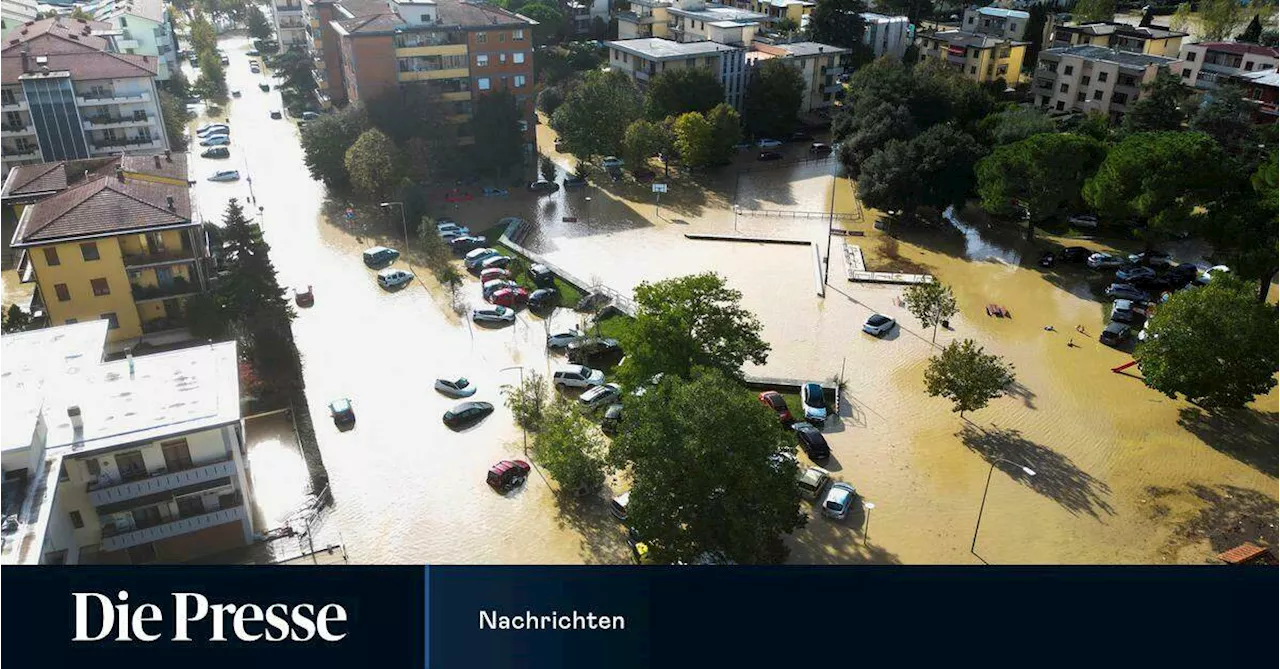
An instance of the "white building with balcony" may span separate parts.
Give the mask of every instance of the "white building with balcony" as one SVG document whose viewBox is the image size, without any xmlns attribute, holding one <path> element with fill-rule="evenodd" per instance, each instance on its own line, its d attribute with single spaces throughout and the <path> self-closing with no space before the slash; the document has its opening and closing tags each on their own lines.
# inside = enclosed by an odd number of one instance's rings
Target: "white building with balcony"
<svg viewBox="0 0 1280 669">
<path fill-rule="evenodd" d="M 1036 104 L 1052 113 L 1075 112 L 1079 113 L 1098 112 L 1107 115 L 1112 122 L 1119 121 L 1143 95 L 1142 85 L 1153 80 L 1162 68 L 1177 72 L 1180 61 L 1167 57 L 1118 50 L 1100 46 L 1083 45 L 1064 48 L 1050 48 L 1040 53 L 1031 88 Z"/>
<path fill-rule="evenodd" d="M 586 35 L 591 33 L 597 18 L 607 26 L 610 19 L 610 0 L 568 0 L 566 6 L 573 25 L 573 31 L 575 35 Z"/>
<path fill-rule="evenodd" d="M 609 65 L 612 70 L 621 72 L 631 77 L 643 91 L 651 79 L 664 71 L 683 68 L 701 68 L 711 71 L 718 79 L 725 91 L 725 101 L 736 108 L 740 108 L 745 87 L 747 71 L 745 48 L 722 44 L 710 41 L 682 42 L 657 38 L 641 38 L 606 42 L 609 53 Z"/>
<path fill-rule="evenodd" d="M 108 41 L 92 33 L 100 23 L 55 18 L 42 20 L 13 31 L 1 54 L 3 62 L 0 74 L 0 139 L 3 143 L 3 171 L 17 164 L 60 161 L 124 153 L 155 152 L 169 149 L 155 82 L 159 61 L 153 56 L 107 52 Z"/>
<path fill-rule="evenodd" d="M 1181 65 L 1179 74 L 1185 85 L 1204 90 L 1213 90 L 1233 77 L 1259 71 L 1277 69 L 1277 48 L 1253 44 L 1228 42 L 1203 42 L 1181 46 L 1180 55 Z"/>
<path fill-rule="evenodd" d="M 5 525 L 1 553 L 4 564 L 122 564 L 177 563 L 246 545 L 253 539 L 249 479 L 241 419 L 236 344 L 231 342 L 103 362 L 108 320 L 96 320 L 0 337 L 3 369 L 3 488 Z"/>
<path fill-rule="evenodd" d="M 871 49 L 874 54 L 875 58 L 888 57 L 900 60 L 904 57 L 907 47 L 911 44 L 910 27 L 910 19 L 905 16 L 891 16 L 869 12 L 860 14 L 865 24 L 862 42 Z"/>
<path fill-rule="evenodd" d="M 178 67 L 175 36 L 164 0 L 97 0 L 82 7 L 97 20 L 111 25 L 114 30 L 114 50 L 120 53 L 151 56 L 157 59 L 158 66 L 156 78 L 165 82 Z"/>
<path fill-rule="evenodd" d="M 278 41 L 283 49 L 296 48 L 308 49 L 311 44 L 312 37 L 307 19 L 304 15 L 302 0 L 272 0 L 272 7 L 273 19 Z"/>
</svg>

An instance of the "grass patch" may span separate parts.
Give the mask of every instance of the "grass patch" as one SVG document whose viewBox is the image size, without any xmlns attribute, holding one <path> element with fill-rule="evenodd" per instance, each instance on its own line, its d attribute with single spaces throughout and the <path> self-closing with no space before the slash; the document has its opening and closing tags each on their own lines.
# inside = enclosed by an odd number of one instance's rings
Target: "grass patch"
<svg viewBox="0 0 1280 669">
<path fill-rule="evenodd" d="M 492 248 L 502 255 L 517 259 L 509 269 L 518 285 L 532 292 L 538 288 L 527 273 L 527 269 L 531 261 L 498 241 L 505 230 L 506 225 L 495 225 L 485 230 L 472 233 L 476 236 L 484 238 L 488 247 Z M 572 308 L 584 297 L 585 293 L 572 284 L 557 276 L 555 280 L 555 286 L 561 296 L 560 304 L 565 307 Z"/>
</svg>

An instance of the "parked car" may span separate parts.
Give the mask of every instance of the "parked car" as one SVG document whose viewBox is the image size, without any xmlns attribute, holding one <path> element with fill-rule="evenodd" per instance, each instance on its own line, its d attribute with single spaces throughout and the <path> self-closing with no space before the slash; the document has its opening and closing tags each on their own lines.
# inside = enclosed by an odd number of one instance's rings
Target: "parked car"
<svg viewBox="0 0 1280 669">
<path fill-rule="evenodd" d="M 781 146 L 782 142 L 776 139 L 762 138 L 756 141 L 756 146 L 762 149 L 773 148 Z"/>
<path fill-rule="evenodd" d="M 850 484 L 842 482 L 833 483 L 827 495 L 822 508 L 824 515 L 835 520 L 843 520 L 848 516 L 857 493 L 855 489 Z"/>
<path fill-rule="evenodd" d="M 246 52 L 248 56 L 259 56 L 260 52 L 256 49 L 253 49 Z"/>
<path fill-rule="evenodd" d="M 613 182 L 620 182 L 623 178 L 623 173 L 620 167 L 613 167 L 609 168 L 605 168 L 608 175 Z"/>
<path fill-rule="evenodd" d="M 495 256 L 500 255 L 495 249 L 490 248 L 473 249 L 467 253 L 464 258 L 464 265 L 469 269 L 473 269 L 486 259 Z"/>
<path fill-rule="evenodd" d="M 301 113 L 301 120 L 311 121 L 316 120 L 320 117 L 318 113 L 313 111 L 305 111 Z"/>
<path fill-rule="evenodd" d="M 539 180 L 530 183 L 527 187 L 528 191 L 542 195 L 553 193 L 559 191 L 559 186 L 557 183 L 550 181 Z"/>
<path fill-rule="evenodd" d="M 277 110 L 271 110 L 269 113 L 270 118 L 274 120 L 279 120 L 283 118 L 281 110 L 275 109 Z"/>
<path fill-rule="evenodd" d="M 267 82 L 263 82 L 258 85 L 258 86 L 260 90 L 264 92 L 268 92 L 270 89 L 270 84 L 266 83 Z"/>
<path fill-rule="evenodd" d="M 477 308 L 472 310 L 472 320 L 481 323 L 509 323 L 515 321 L 515 313 L 512 309 L 501 306 L 496 306 L 489 308 Z"/>
<path fill-rule="evenodd" d="M 570 343 L 567 347 L 568 358 L 570 362 L 577 364 L 585 364 L 592 361 L 604 359 L 613 356 L 618 356 L 623 352 L 617 339 L 592 337 L 579 339 Z"/>
<path fill-rule="evenodd" d="M 758 153 L 757 161 L 770 161 L 779 160 L 784 157 L 781 153 L 774 151 L 766 151 Z"/>
<path fill-rule="evenodd" d="M 493 187 L 485 187 L 482 191 L 482 197 L 504 197 L 509 195 L 509 191 L 508 189 Z"/>
<path fill-rule="evenodd" d="M 261 70 L 259 66 L 255 64 L 251 65 L 250 69 L 251 73 L 256 74 L 260 74 Z"/>
<path fill-rule="evenodd" d="M 1194 280 L 1197 285 L 1206 285 L 1211 282 L 1214 277 L 1220 274 L 1225 274 L 1230 272 L 1230 270 L 1227 266 L 1221 265 L 1217 265 L 1207 269 L 1203 272 Z"/>
<path fill-rule="evenodd" d="M 380 246 L 375 246 L 363 251 L 362 256 L 364 264 L 371 268 L 379 268 L 392 263 L 400 257 L 400 253 L 396 250 L 391 248 Z"/>
<path fill-rule="evenodd" d="M 234 170 L 224 170 L 216 172 L 208 178 L 209 181 L 218 182 L 238 181 L 240 177 L 239 171 Z"/>
<path fill-rule="evenodd" d="M 1196 279 L 1199 271 L 1195 265 L 1190 263 L 1185 263 L 1175 266 L 1165 275 L 1173 288 L 1182 288 Z"/>
<path fill-rule="evenodd" d="M 582 407 L 589 409 L 595 409 L 601 406 L 615 402 L 621 397 L 621 387 L 616 384 L 604 384 L 589 389 L 582 393 L 579 398 L 579 402 Z"/>
<path fill-rule="evenodd" d="M 1125 263 L 1124 259 L 1107 253 L 1097 252 L 1088 257 L 1086 263 L 1091 269 L 1105 269 L 1122 267 Z"/>
<path fill-rule="evenodd" d="M 486 476 L 486 484 L 498 491 L 504 493 L 521 485 L 525 482 L 531 470 L 529 463 L 523 460 L 502 460 L 491 467 Z"/>
<path fill-rule="evenodd" d="M 831 154 L 833 150 L 831 146 L 827 144 L 819 142 L 816 142 L 810 145 L 809 151 L 811 154 L 820 156 Z"/>
<path fill-rule="evenodd" d="M 451 243 L 453 240 L 465 237 L 470 237 L 470 235 L 457 230 L 447 230 L 438 233 L 439 238 L 447 244 Z"/>
<path fill-rule="evenodd" d="M 508 307 L 515 308 L 527 302 L 529 294 L 527 290 L 523 288 L 518 287 L 498 290 L 489 297 L 489 301 L 493 304 Z"/>
<path fill-rule="evenodd" d="M 555 286 L 555 276 L 551 269 L 543 264 L 534 264 L 529 267 L 528 272 L 531 279 L 536 286 L 544 288 L 550 288 Z"/>
<path fill-rule="evenodd" d="M 513 259 L 509 256 L 496 255 L 485 259 L 480 263 L 479 267 L 482 271 L 486 269 L 499 268 L 508 268 Z"/>
<path fill-rule="evenodd" d="M 1115 275 L 1118 280 L 1126 283 L 1153 278 L 1156 276 L 1156 272 L 1149 267 L 1142 266 L 1124 267 L 1117 271 Z"/>
<path fill-rule="evenodd" d="M 486 238 L 471 236 L 461 236 L 447 239 L 450 249 L 456 253 L 463 253 L 470 252 L 477 249 L 487 243 Z"/>
<path fill-rule="evenodd" d="M 557 306 L 560 299 L 559 291 L 553 288 L 542 288 L 536 290 L 529 294 L 527 303 L 530 308 L 540 310 L 548 307 Z"/>
<path fill-rule="evenodd" d="M 300 287 L 294 288 L 295 303 L 300 307 L 309 307 L 314 305 L 314 293 L 311 285 L 308 285 L 304 288 Z"/>
<path fill-rule="evenodd" d="M 586 177 L 576 174 L 567 174 L 563 179 L 563 184 L 565 188 L 573 188 L 582 187 L 588 184 Z"/>
<path fill-rule="evenodd" d="M 610 507 L 610 511 L 613 516 L 620 521 L 627 521 L 627 511 L 629 500 L 629 491 L 625 491 L 611 500 Z"/>
<path fill-rule="evenodd" d="M 1148 251 L 1140 253 L 1128 255 L 1128 259 L 1130 263 L 1152 267 L 1166 266 L 1172 261 L 1172 257 L 1168 252 Z"/>
<path fill-rule="evenodd" d="M 790 136 L 788 141 L 793 142 L 812 142 L 814 138 L 811 134 L 801 131 L 797 131 Z"/>
<path fill-rule="evenodd" d="M 1084 228 L 1095 228 L 1099 225 L 1099 221 L 1096 216 L 1089 214 L 1078 214 L 1069 217 L 1068 222 L 1074 226 Z"/>
<path fill-rule="evenodd" d="M 795 420 L 788 407 L 783 396 L 779 393 L 775 391 L 764 391 L 758 395 L 759 401 L 775 412 L 783 426 L 790 426 Z"/>
<path fill-rule="evenodd" d="M 604 434 L 611 436 L 616 434 L 621 425 L 623 413 L 623 405 L 615 403 L 607 407 L 601 422 L 601 429 Z"/>
<path fill-rule="evenodd" d="M 450 221 L 449 223 L 437 224 L 437 231 L 439 235 L 453 234 L 457 237 L 464 236 L 469 236 L 471 232 L 467 227 L 459 225 Z"/>
<path fill-rule="evenodd" d="M 862 328 L 863 332 L 877 337 L 882 336 L 891 331 L 896 324 L 895 320 L 889 317 L 879 314 L 873 314 L 864 324 Z"/>
<path fill-rule="evenodd" d="M 1135 303 L 1132 300 L 1120 299 L 1114 301 L 1112 310 L 1110 314 L 1110 320 L 1125 323 L 1131 323 L 1141 316 L 1137 311 Z"/>
<path fill-rule="evenodd" d="M 1123 323 L 1113 321 L 1106 326 L 1099 336 L 1099 341 L 1104 344 L 1110 346 L 1116 346 L 1126 341 L 1129 337 L 1131 330 L 1129 326 Z"/>
<path fill-rule="evenodd" d="M 1040 254 L 1038 262 L 1039 266 L 1042 267 L 1049 268 L 1054 266 L 1056 259 L 1055 254 L 1051 251 L 1046 251 Z"/>
<path fill-rule="evenodd" d="M 601 163 L 602 166 L 607 169 L 614 168 L 620 168 L 624 166 L 624 161 L 618 157 L 612 156 L 606 156 Z"/>
<path fill-rule="evenodd" d="M 492 404 L 485 402 L 463 402 L 443 414 L 443 423 L 450 428 L 456 428 L 474 424 L 491 414 L 494 409 Z"/>
<path fill-rule="evenodd" d="M 476 386 L 464 377 L 451 377 L 449 378 L 439 378 L 435 380 L 434 387 L 438 392 L 454 398 L 471 397 L 476 391 Z"/>
<path fill-rule="evenodd" d="M 806 420 L 814 425 L 821 426 L 825 424 L 827 416 L 826 402 L 822 386 L 815 382 L 810 382 L 803 385 L 801 389 L 801 398 Z"/>
<path fill-rule="evenodd" d="M 1090 256 L 1090 252 L 1087 248 L 1079 246 L 1071 246 L 1061 250 L 1059 256 L 1062 261 L 1076 263 L 1085 262 Z"/>
<path fill-rule="evenodd" d="M 222 123 L 212 123 L 197 128 L 196 133 L 199 136 L 206 136 L 214 134 L 229 134 L 230 129 L 228 124 Z"/>
<path fill-rule="evenodd" d="M 547 348 L 552 350 L 565 348 L 572 342 L 582 337 L 582 333 L 575 329 L 553 333 L 547 337 Z"/>
<path fill-rule="evenodd" d="M 328 407 L 332 418 L 335 424 L 340 427 L 346 425 L 354 424 L 356 420 L 353 407 L 350 399 L 346 398 L 341 398 L 330 402 Z"/>
<path fill-rule="evenodd" d="M 486 283 L 490 281 L 499 280 L 509 280 L 510 276 L 506 269 L 502 268 L 489 268 L 481 271 L 479 277 L 482 283 Z"/>
<path fill-rule="evenodd" d="M 229 158 L 230 155 L 229 148 L 222 146 L 208 148 L 200 154 L 202 158 L 215 159 L 224 159 Z"/>
<path fill-rule="evenodd" d="M 576 364 L 557 369 L 553 374 L 553 386 L 560 387 L 587 388 L 604 384 L 604 372 Z"/>
<path fill-rule="evenodd" d="M 810 500 L 816 500 L 822 493 L 830 480 L 830 474 L 827 470 L 817 466 L 813 466 L 806 469 L 798 474 L 797 479 L 797 485 L 800 490 L 803 497 Z"/>
<path fill-rule="evenodd" d="M 226 146 L 230 144 L 230 137 L 227 135 L 221 135 L 215 134 L 206 137 L 199 142 L 199 145 L 203 147 Z"/>
<path fill-rule="evenodd" d="M 378 272 L 377 279 L 378 283 L 385 289 L 390 289 L 398 287 L 408 283 L 415 277 L 410 271 L 397 268 L 387 268 Z"/>
<path fill-rule="evenodd" d="M 1150 296 L 1145 292 L 1130 284 L 1118 283 L 1113 283 L 1105 291 L 1105 296 L 1115 299 L 1125 299 L 1142 302 L 1150 302 Z"/>
<path fill-rule="evenodd" d="M 501 290 L 519 288 L 516 282 L 506 279 L 499 279 L 485 282 L 482 285 L 482 296 L 487 300 L 491 298 L 493 294 Z"/>
<path fill-rule="evenodd" d="M 830 456 L 830 449 L 824 437 L 819 429 L 808 423 L 802 422 L 796 422 L 792 427 L 799 443 L 811 460 L 818 462 L 826 461 Z"/>
</svg>

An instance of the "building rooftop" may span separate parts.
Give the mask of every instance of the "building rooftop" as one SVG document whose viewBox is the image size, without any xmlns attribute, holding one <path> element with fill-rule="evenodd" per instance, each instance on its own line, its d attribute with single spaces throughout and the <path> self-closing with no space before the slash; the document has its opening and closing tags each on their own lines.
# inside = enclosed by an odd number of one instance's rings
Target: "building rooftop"
<svg viewBox="0 0 1280 669">
<path fill-rule="evenodd" d="M 728 51 L 734 51 L 738 48 L 709 41 L 689 42 L 683 43 L 661 38 L 638 38 L 626 40 L 608 41 L 607 46 L 652 60 L 677 59 Z"/>
<path fill-rule="evenodd" d="M 1030 18 L 1029 12 L 1019 10 L 1007 9 L 993 6 L 978 8 L 978 14 L 1004 18 L 1008 18 L 1026 20 Z"/>
<path fill-rule="evenodd" d="M 886 21 L 909 21 L 909 17 L 905 16 L 893 16 L 871 12 L 864 12 L 859 15 L 867 22 Z"/>
<path fill-rule="evenodd" d="M 770 49 L 782 49 L 787 55 L 795 57 L 802 57 L 833 54 L 844 54 L 852 51 L 846 48 L 814 42 L 796 42 L 782 44 L 770 45 Z"/>
<path fill-rule="evenodd" d="M 435 0 L 434 4 L 440 22 L 436 24 L 417 26 L 407 23 L 391 10 L 388 2 L 372 3 L 367 0 L 346 0 L 338 6 L 344 9 L 343 14 L 351 14 L 350 18 L 334 21 L 341 29 L 341 34 L 390 34 L 405 30 L 450 28 L 448 27 L 474 28 L 504 26 L 537 25 L 536 21 L 493 5 L 467 0 Z M 379 6 L 377 12 L 372 11 L 375 4 Z"/>
<path fill-rule="evenodd" d="M 1084 33 L 1091 35 L 1105 35 L 1120 34 L 1126 36 L 1150 39 L 1163 39 L 1173 37 L 1186 37 L 1187 33 L 1180 32 L 1146 26 L 1136 26 L 1129 24 L 1103 21 L 1074 24 L 1065 24 L 1057 27 L 1065 30 Z"/>
<path fill-rule="evenodd" d="M 4 44 L 6 50 L 11 46 L 26 42 L 30 42 L 44 36 L 52 36 L 61 41 L 79 45 L 83 48 L 73 50 L 79 51 L 92 50 L 105 50 L 109 44 L 107 40 L 94 34 L 99 31 L 110 31 L 114 27 L 107 23 L 82 19 L 74 19 L 67 16 L 57 16 L 49 18 L 33 21 L 14 28 L 6 37 Z"/>
<path fill-rule="evenodd" d="M 695 9 L 682 9 L 674 5 L 668 8 L 668 13 L 697 19 L 721 27 L 733 27 L 760 23 L 768 20 L 768 16 L 760 13 L 738 8 L 708 3 Z"/>
<path fill-rule="evenodd" d="M 995 46 L 1014 44 L 1010 40 L 994 36 L 957 30 L 949 30 L 922 36 L 944 41 L 951 45 L 983 49 L 997 47 Z"/>
<path fill-rule="evenodd" d="M 159 23 L 164 23 L 166 16 L 165 4 L 164 0 L 106 0 L 94 13 L 95 18 L 102 21 L 124 15 L 138 16 Z"/>
<path fill-rule="evenodd" d="M 0 190 L 0 199 L 21 199 L 42 198 L 62 191 L 84 180 L 112 176 L 117 165 L 127 172 L 187 181 L 186 154 L 172 152 L 167 154 L 119 156 L 23 165 L 13 167 Z"/>
<path fill-rule="evenodd" d="M 1238 74 L 1234 77 L 1249 84 L 1261 85 L 1275 87 L 1280 87 L 1280 72 L 1274 69 L 1258 71 Z"/>
<path fill-rule="evenodd" d="M 124 176 L 118 178 L 114 174 L 90 179 L 34 204 L 24 210 L 11 243 L 12 247 L 24 247 L 80 238 L 103 237 L 192 224 L 192 209 L 187 187 L 145 181 Z"/>
<path fill-rule="evenodd" d="M 1247 54 L 1268 56 L 1272 58 L 1277 58 L 1278 53 L 1276 48 L 1253 44 L 1233 42 L 1201 42 L 1188 45 L 1187 46 L 1203 47 L 1208 50 L 1243 55 Z"/>
<path fill-rule="evenodd" d="M 1073 56 L 1088 60 L 1115 63 L 1124 66 L 1143 68 L 1152 65 L 1166 65 L 1175 61 L 1175 59 L 1152 55 L 1136 53 L 1092 45 L 1076 45 L 1078 46 L 1053 48 L 1044 50 L 1041 55 L 1062 56 Z"/>
<path fill-rule="evenodd" d="M 339 14 L 347 18 L 355 18 L 383 13 L 387 13 L 389 9 L 387 0 L 336 0 L 335 6 Z"/>
<path fill-rule="evenodd" d="M 154 77 L 158 67 L 157 60 L 149 56 L 106 52 L 107 42 L 103 38 L 79 33 L 65 34 L 54 29 L 47 29 L 42 32 L 22 35 L 20 31 L 12 31 L 0 56 L 2 63 L 0 81 L 5 84 L 16 84 L 24 77 L 37 77 L 68 73 L 74 80 L 90 80 L 145 77 Z M 48 19 L 35 24 L 47 24 Z"/>
</svg>

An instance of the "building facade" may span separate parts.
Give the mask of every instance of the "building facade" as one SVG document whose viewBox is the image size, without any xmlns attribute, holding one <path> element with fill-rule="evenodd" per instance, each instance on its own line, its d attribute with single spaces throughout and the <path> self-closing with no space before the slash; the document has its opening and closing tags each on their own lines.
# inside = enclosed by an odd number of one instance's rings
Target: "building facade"
<svg viewBox="0 0 1280 669">
<path fill-rule="evenodd" d="M 163 0 L 99 0 L 85 5 L 85 9 L 98 21 L 111 25 L 115 33 L 113 50 L 119 53 L 150 56 L 156 59 L 157 69 L 156 80 L 167 81 L 178 66 L 176 51 L 177 45 L 170 17 Z"/>
<path fill-rule="evenodd" d="M 0 37 L 7 37 L 9 30 L 16 26 L 36 20 L 39 11 L 36 0 L 3 0 L 0 4 Z"/>
<path fill-rule="evenodd" d="M 1280 101 L 1280 74 L 1274 69 L 1241 74 L 1233 76 L 1233 82 L 1243 89 L 1245 99 L 1252 103 L 1255 109 L 1254 121 L 1258 123 L 1277 123 L 1277 106 Z"/>
<path fill-rule="evenodd" d="M 667 8 L 668 21 L 667 28 L 668 38 L 681 42 L 711 41 L 723 44 L 740 46 L 751 44 L 757 32 L 765 28 L 770 21 L 769 17 L 763 13 L 695 0 L 680 0 Z"/>
<path fill-rule="evenodd" d="M 4 564 L 126 564 L 177 563 L 243 546 L 253 541 L 252 498 L 240 410 L 236 343 L 230 342 L 104 362 L 105 321 L 95 321 L 7 335 L 0 339 L 3 356 L 5 398 L 3 456 L 5 516 L 16 520 L 14 531 L 3 540 Z"/>
<path fill-rule="evenodd" d="M 917 38 L 921 60 L 938 60 L 970 79 L 981 83 L 1002 82 L 1010 89 L 1017 84 L 1026 50 L 1027 43 L 982 34 L 962 31 L 944 31 L 933 33 L 921 33 Z"/>
<path fill-rule="evenodd" d="M 154 57 L 107 52 L 107 41 L 92 34 L 96 23 L 54 17 L 23 26 L 12 32 L 2 52 L 3 70 L 0 80 L 0 114 L 4 114 L 0 137 L 3 141 L 3 168 L 6 173 L 15 165 L 80 159 L 123 153 L 155 152 L 169 149 L 155 81 L 158 64 Z"/>
<path fill-rule="evenodd" d="M 1125 52 L 1152 55 L 1177 59 L 1185 33 L 1146 26 L 1134 26 L 1129 24 L 1099 21 L 1074 24 L 1054 25 L 1051 41 L 1047 46 L 1051 48 L 1062 48 L 1074 46 L 1097 46 Z"/>
<path fill-rule="evenodd" d="M 311 41 L 310 28 L 304 16 L 302 0 L 272 0 L 272 8 L 273 20 L 278 40 L 282 49 L 307 49 Z"/>
<path fill-rule="evenodd" d="M 909 18 L 905 16 L 890 16 L 874 13 L 862 13 L 862 17 L 865 25 L 862 42 L 871 49 L 875 58 L 887 57 L 901 60 L 911 42 L 911 26 Z"/>
<path fill-rule="evenodd" d="M 573 28 L 573 34 L 580 36 L 592 34 L 596 26 L 602 24 L 607 28 L 610 18 L 610 0 L 569 0 L 565 6 Z"/>
<path fill-rule="evenodd" d="M 667 0 L 631 0 L 629 11 L 614 12 L 618 23 L 618 41 L 645 38 L 666 38 L 670 37 L 668 30 L 668 9 L 671 3 Z"/>
<path fill-rule="evenodd" d="M 748 69 L 745 48 L 705 41 L 684 43 L 661 38 L 640 38 L 636 39 L 611 41 L 605 44 L 609 50 L 609 67 L 614 71 L 622 72 L 634 80 L 642 91 L 652 78 L 665 71 L 686 68 L 703 68 L 715 74 L 725 91 L 725 102 L 740 110 Z"/>
<path fill-rule="evenodd" d="M 988 7 L 970 7 L 965 9 L 962 19 L 962 31 L 1005 38 L 1014 41 L 1024 41 L 1026 37 L 1026 31 L 1030 16 L 1029 12 L 992 6 Z"/>
<path fill-rule="evenodd" d="M 843 87 L 839 79 L 847 70 L 847 60 L 852 52 L 848 49 L 812 42 L 792 43 L 771 45 L 756 43 L 746 59 L 751 67 L 757 67 L 767 60 L 779 59 L 798 70 L 805 84 L 804 94 L 797 113 L 806 114 L 830 107 Z"/>
<path fill-rule="evenodd" d="M 1175 70 L 1179 61 L 1169 58 L 1090 45 L 1048 49 L 1041 52 L 1033 78 L 1032 91 L 1036 104 L 1052 112 L 1103 113 L 1113 122 L 1119 121 L 1143 94 L 1142 85 L 1154 79 L 1160 70 Z"/>
<path fill-rule="evenodd" d="M 1182 45 L 1179 57 L 1182 62 L 1180 74 L 1184 84 L 1203 90 L 1212 90 L 1237 75 L 1258 71 L 1275 70 L 1277 66 L 1277 49 L 1253 44 L 1226 42 L 1204 42 Z"/>
</svg>

